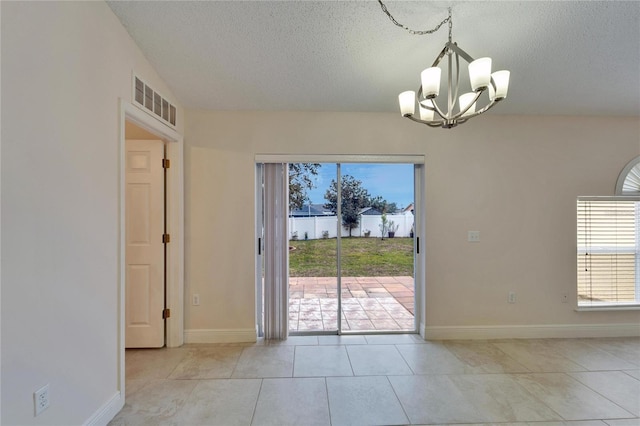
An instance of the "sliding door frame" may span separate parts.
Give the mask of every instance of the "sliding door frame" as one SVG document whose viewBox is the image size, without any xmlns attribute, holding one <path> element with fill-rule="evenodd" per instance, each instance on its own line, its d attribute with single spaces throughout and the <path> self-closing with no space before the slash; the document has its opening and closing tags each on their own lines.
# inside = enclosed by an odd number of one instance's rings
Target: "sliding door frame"
<svg viewBox="0 0 640 426">
<path fill-rule="evenodd" d="M 256 331 L 258 337 L 264 337 L 264 311 L 263 292 L 264 285 L 263 281 L 264 255 L 264 185 L 264 163 L 256 163 L 255 174 L 255 215 L 256 251 L 255 266 L 256 288 L 255 309 Z"/>
<path fill-rule="evenodd" d="M 263 163 L 333 163 L 337 165 L 337 179 L 341 178 L 341 164 L 348 163 L 409 164 L 414 164 L 414 234 L 414 331 L 343 331 L 341 326 L 342 322 L 341 313 L 341 227 L 338 219 L 337 258 L 337 273 L 338 309 L 337 314 L 338 324 L 337 335 L 360 334 L 407 334 L 418 333 L 423 335 L 425 327 L 424 321 L 426 304 L 424 296 L 426 290 L 425 275 L 425 225 L 426 219 L 424 199 L 425 185 L 424 155 L 333 155 L 321 154 L 317 155 L 297 154 L 258 154 L 255 156 L 256 172 L 256 241 L 258 245 L 256 252 L 256 325 L 259 336 L 263 326 L 263 305 L 262 301 L 264 297 L 262 290 L 262 249 L 260 245 L 263 240 L 262 216 L 263 212 L 262 189 Z M 294 335 L 312 335 L 325 334 L 336 335 L 333 331 L 324 332 L 320 330 L 307 332 L 298 332 Z M 338 191 L 337 216 L 341 218 L 341 208 L 340 191 Z M 342 187 L 338 181 L 338 188 Z"/>
</svg>

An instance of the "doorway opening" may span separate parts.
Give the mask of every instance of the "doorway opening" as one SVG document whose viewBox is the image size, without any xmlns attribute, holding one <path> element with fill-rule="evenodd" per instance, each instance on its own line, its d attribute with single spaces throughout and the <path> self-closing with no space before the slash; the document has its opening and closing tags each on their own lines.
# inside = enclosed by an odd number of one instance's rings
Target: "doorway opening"
<svg viewBox="0 0 640 426">
<path fill-rule="evenodd" d="M 119 165 L 119 251 L 118 318 L 119 327 L 118 350 L 119 381 L 118 386 L 121 394 L 124 395 L 125 389 L 126 305 L 127 261 L 126 257 L 127 251 L 126 218 L 127 211 L 126 170 L 127 154 L 126 143 L 127 137 L 139 138 L 141 134 L 147 134 L 142 139 L 149 137 L 161 140 L 167 157 L 171 159 L 171 173 L 167 174 L 164 187 L 165 223 L 166 231 L 170 236 L 170 243 L 166 245 L 164 264 L 165 285 L 164 290 L 164 305 L 170 311 L 169 317 L 165 320 L 164 345 L 168 347 L 178 347 L 184 343 L 184 284 L 183 280 L 184 260 L 184 242 L 183 136 L 164 125 L 132 104 L 121 99 L 120 104 Z M 138 128 L 142 133 L 135 133 L 134 128 Z"/>
</svg>

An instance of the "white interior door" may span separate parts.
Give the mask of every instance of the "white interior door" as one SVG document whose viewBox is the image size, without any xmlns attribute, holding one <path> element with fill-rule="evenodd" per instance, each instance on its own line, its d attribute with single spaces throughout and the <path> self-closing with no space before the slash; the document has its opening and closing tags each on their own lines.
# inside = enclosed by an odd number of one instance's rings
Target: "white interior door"
<svg viewBox="0 0 640 426">
<path fill-rule="evenodd" d="M 126 222 L 125 226 L 126 244 L 125 347 L 130 348 L 147 348 L 164 346 L 164 338 L 165 334 L 163 312 L 165 304 L 164 263 L 164 170 L 162 164 L 164 153 L 163 141 L 158 140 L 126 140 L 125 207 Z"/>
</svg>

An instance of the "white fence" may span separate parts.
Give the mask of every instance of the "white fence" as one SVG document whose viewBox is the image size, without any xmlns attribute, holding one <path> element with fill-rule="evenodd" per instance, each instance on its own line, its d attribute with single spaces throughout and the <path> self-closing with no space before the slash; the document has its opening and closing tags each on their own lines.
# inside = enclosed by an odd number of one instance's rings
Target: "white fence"
<svg viewBox="0 0 640 426">
<path fill-rule="evenodd" d="M 290 239 L 297 235 L 297 239 L 309 239 L 336 238 L 337 234 L 337 216 L 323 216 L 319 217 L 289 217 L 289 225 Z M 351 235 L 355 237 L 364 237 L 367 230 L 370 231 L 370 237 L 375 237 L 379 238 L 382 237 L 380 227 L 381 223 L 381 215 L 360 215 L 359 227 L 352 229 Z M 388 224 L 393 221 L 398 227 L 395 233 L 395 237 L 409 237 L 414 223 L 414 216 L 409 212 L 402 214 L 387 215 Z M 341 236 L 349 236 L 349 231 L 341 226 Z M 323 233 L 327 233 L 325 238 Z M 383 237 L 387 238 L 388 234 Z"/>
</svg>

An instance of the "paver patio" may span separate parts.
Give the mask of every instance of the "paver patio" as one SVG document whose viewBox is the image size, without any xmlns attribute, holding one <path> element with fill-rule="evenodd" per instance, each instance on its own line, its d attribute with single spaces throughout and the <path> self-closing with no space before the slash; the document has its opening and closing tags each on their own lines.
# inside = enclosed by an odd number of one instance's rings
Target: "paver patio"
<svg viewBox="0 0 640 426">
<path fill-rule="evenodd" d="M 342 330 L 361 331 L 414 331 L 414 279 L 408 275 L 397 277 L 342 277 Z M 306 331 L 330 331 L 337 330 L 337 316 L 338 294 L 336 277 L 290 277 L 289 282 L 289 332 Z"/>
</svg>

